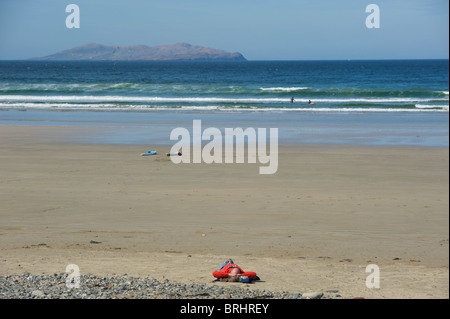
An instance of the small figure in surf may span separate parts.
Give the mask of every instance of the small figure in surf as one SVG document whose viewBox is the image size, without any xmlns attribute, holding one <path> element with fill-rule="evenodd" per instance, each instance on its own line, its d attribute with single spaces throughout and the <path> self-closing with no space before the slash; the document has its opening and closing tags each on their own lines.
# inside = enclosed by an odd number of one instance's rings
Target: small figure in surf
<svg viewBox="0 0 450 319">
<path fill-rule="evenodd" d="M 309 100 L 308 104 L 314 104 L 314 102 L 310 100 Z"/>
<path fill-rule="evenodd" d="M 179 152 L 171 153 L 166 153 L 167 156 L 182 156 L 182 154 L 179 150 Z"/>
<path fill-rule="evenodd" d="M 295 101 L 294 97 L 291 98 L 291 103 L 294 103 Z"/>
</svg>

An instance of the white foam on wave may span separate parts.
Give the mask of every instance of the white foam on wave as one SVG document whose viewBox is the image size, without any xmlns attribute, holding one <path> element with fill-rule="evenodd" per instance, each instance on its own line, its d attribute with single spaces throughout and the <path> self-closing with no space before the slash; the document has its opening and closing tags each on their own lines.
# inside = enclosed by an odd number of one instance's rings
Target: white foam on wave
<svg viewBox="0 0 450 319">
<path fill-rule="evenodd" d="M 106 101 L 113 102 L 286 102 L 288 99 L 272 98 L 263 99 L 253 98 L 240 98 L 235 99 L 231 98 L 209 97 L 147 97 L 125 96 L 40 96 L 18 95 L 0 95 L 0 101 L 44 101 L 67 102 L 71 101 L 78 102 L 102 102 Z"/>
<path fill-rule="evenodd" d="M 66 103 L 31 103 L 27 102 L 13 103 L 4 103 L 0 102 L 0 108 L 7 108 L 30 109 L 63 109 L 61 110 L 70 109 L 108 109 L 106 108 L 112 109 L 133 107 L 133 105 L 127 105 L 107 104 L 88 104 Z"/>
<path fill-rule="evenodd" d="M 421 109 L 435 109 L 439 108 L 449 110 L 449 105 L 432 105 L 420 104 L 416 104 L 415 107 Z"/>
<path fill-rule="evenodd" d="M 250 110 L 254 111 L 260 111 L 283 112 L 287 111 L 292 112 L 327 112 L 332 113 L 334 112 L 339 113 L 343 112 L 344 113 L 365 113 L 378 112 L 376 113 L 383 112 L 442 112 L 445 110 L 431 109 L 416 109 L 394 108 L 259 108 Z M 448 108 L 446 111 L 448 112 Z"/>
<path fill-rule="evenodd" d="M 306 90 L 311 88 L 308 87 L 271 87 L 267 88 L 260 88 L 260 90 L 265 91 L 284 91 L 288 92 L 302 90 Z"/>
<path fill-rule="evenodd" d="M 22 101 L 27 102 L 31 101 L 52 102 L 135 102 L 143 103 L 148 102 L 185 102 L 190 103 L 194 102 L 231 103 L 283 103 L 290 102 L 290 99 L 282 98 L 233 98 L 211 97 L 182 97 L 132 96 L 95 96 L 89 95 L 85 96 L 71 95 L 50 96 L 30 95 L 0 95 L 0 101 Z M 442 98 L 379 98 L 345 98 L 341 99 L 313 99 L 317 103 L 348 103 L 355 102 L 378 103 L 428 102 L 431 101 L 448 101 L 448 99 Z M 310 99 L 296 99 L 297 103 L 307 103 Z"/>
<path fill-rule="evenodd" d="M 135 104 L 121 104 L 101 103 L 89 104 L 67 103 L 34 103 L 30 102 L 8 103 L 0 102 L 0 109 L 20 109 L 50 110 L 107 111 L 128 111 L 132 110 L 143 111 L 169 111 L 173 110 L 194 111 L 205 111 L 246 112 L 250 111 L 255 112 L 325 112 L 338 113 L 343 112 L 347 113 L 382 112 L 449 112 L 448 106 L 441 106 L 439 107 L 422 105 L 422 107 L 410 108 L 361 108 L 363 107 L 355 108 L 344 107 L 338 108 L 316 107 L 315 108 L 307 107 L 290 108 L 284 107 L 279 108 L 263 107 L 250 107 L 242 106 L 228 107 L 216 105 L 202 105 L 180 106 L 175 106 Z"/>
</svg>

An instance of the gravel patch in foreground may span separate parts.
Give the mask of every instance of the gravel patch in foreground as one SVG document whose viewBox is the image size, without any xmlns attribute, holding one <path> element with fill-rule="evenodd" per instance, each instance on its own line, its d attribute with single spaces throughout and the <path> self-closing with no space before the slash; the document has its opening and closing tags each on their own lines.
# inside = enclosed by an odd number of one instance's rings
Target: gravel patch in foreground
<svg viewBox="0 0 450 319">
<path fill-rule="evenodd" d="M 337 290 L 328 290 L 324 292 L 291 293 L 285 292 L 274 292 L 265 290 L 255 289 L 252 284 L 232 283 L 225 285 L 198 283 L 181 283 L 169 281 L 168 279 L 160 280 L 150 277 L 143 278 L 139 277 L 132 277 L 125 274 L 120 276 L 116 275 L 105 277 L 91 274 L 81 275 L 79 279 L 79 288 L 69 288 L 68 285 L 76 285 L 75 281 L 67 283 L 68 274 L 64 273 L 49 275 L 34 275 L 27 273 L 20 275 L 0 276 L 0 299 L 343 299 Z"/>
</svg>

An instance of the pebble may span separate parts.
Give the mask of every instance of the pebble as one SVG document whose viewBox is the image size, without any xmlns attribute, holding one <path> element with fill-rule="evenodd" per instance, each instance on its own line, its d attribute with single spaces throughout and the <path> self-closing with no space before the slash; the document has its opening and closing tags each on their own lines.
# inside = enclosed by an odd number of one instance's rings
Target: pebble
<svg viewBox="0 0 450 319">
<path fill-rule="evenodd" d="M 66 286 L 67 273 L 57 273 L 49 275 L 34 275 L 27 273 L 21 275 L 14 275 L 0 276 L 0 299 L 28 299 L 32 298 L 45 299 L 321 299 L 342 299 L 341 295 L 333 294 L 325 295 L 321 292 L 298 293 L 292 292 L 276 292 L 257 289 L 258 283 L 243 285 L 236 283 L 225 285 L 214 283 L 209 284 L 203 283 L 182 283 L 170 281 L 166 279 L 159 280 L 151 277 L 133 277 L 126 274 L 121 275 L 101 276 L 90 274 L 80 275 L 80 288 L 70 288 Z M 329 293 L 338 291 L 328 290 Z"/>
<path fill-rule="evenodd" d="M 326 290 L 327 293 L 337 293 L 340 291 L 336 290 Z"/>
<path fill-rule="evenodd" d="M 31 294 L 32 296 L 41 297 L 45 295 L 42 291 L 38 290 L 33 290 Z"/>
<path fill-rule="evenodd" d="M 308 292 L 310 293 L 306 293 L 302 294 L 302 299 L 321 299 L 323 296 L 324 295 L 323 292 Z"/>
</svg>

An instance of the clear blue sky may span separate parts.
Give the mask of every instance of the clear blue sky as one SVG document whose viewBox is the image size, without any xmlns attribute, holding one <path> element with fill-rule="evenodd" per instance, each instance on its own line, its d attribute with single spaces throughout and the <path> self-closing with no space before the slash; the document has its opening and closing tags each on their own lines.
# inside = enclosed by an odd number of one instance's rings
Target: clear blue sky
<svg viewBox="0 0 450 319">
<path fill-rule="evenodd" d="M 51 54 L 80 45 L 93 42 L 109 45 L 130 45 L 143 44 L 151 46 L 182 42 L 241 53 L 249 60 L 372 59 L 394 59 L 449 58 L 449 0 L 246 0 L 25 0 L 0 0 L 0 59 L 23 59 Z M 66 29 L 65 21 L 69 13 L 65 12 L 66 5 L 76 3 L 80 9 L 80 29 Z M 366 28 L 366 6 L 373 3 L 380 7 L 380 28 Z"/>
</svg>

